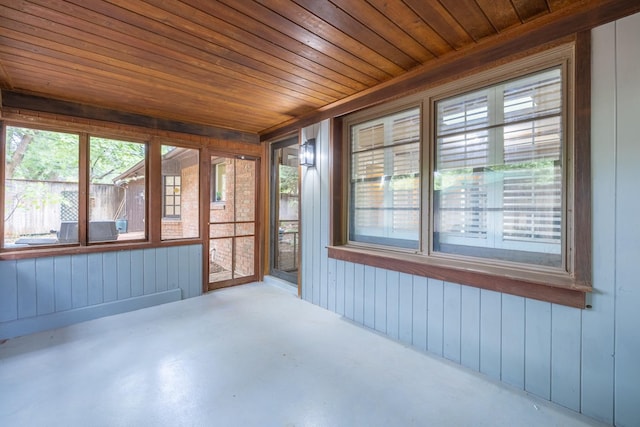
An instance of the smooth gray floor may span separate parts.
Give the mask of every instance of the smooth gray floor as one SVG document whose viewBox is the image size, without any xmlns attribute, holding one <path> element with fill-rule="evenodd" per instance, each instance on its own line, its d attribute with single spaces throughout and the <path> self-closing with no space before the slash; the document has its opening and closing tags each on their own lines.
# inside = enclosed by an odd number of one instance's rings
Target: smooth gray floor
<svg viewBox="0 0 640 427">
<path fill-rule="evenodd" d="M 330 312 L 310 304 L 271 284 L 254 284 L 217 291 L 203 296 L 11 340 L 0 345 L 0 426 L 332 426 L 573 426 L 600 425 L 575 413 L 500 385 L 445 361 L 407 347 L 347 321 Z"/>
</svg>

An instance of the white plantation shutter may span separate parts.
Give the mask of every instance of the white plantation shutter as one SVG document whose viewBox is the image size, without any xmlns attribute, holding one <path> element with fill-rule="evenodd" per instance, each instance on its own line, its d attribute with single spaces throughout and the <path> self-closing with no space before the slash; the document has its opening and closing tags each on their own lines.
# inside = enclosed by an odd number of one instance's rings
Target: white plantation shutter
<svg viewBox="0 0 640 427">
<path fill-rule="evenodd" d="M 417 108 L 353 126 L 351 130 L 351 167 L 350 240 L 411 248 L 417 248 L 419 240 L 420 208 L 420 110 Z"/>
<path fill-rule="evenodd" d="M 563 181 L 562 158 L 563 145 L 562 124 L 562 77 L 560 68 L 555 68 L 464 95 L 439 101 L 436 105 L 435 212 L 436 251 L 441 243 L 518 251 L 560 254 L 563 223 L 562 208 Z M 468 252 L 476 256 L 494 257 L 495 253 L 484 251 Z"/>
<path fill-rule="evenodd" d="M 561 73 L 558 68 L 504 85 L 505 122 L 511 123 L 504 126 L 504 161 L 505 165 L 503 199 L 504 212 L 503 223 L 503 240 L 553 244 L 556 248 L 550 248 L 552 252 L 559 253 L 562 234 L 562 156 L 562 96 Z"/>
<path fill-rule="evenodd" d="M 436 230 L 441 236 L 464 238 L 484 239 L 487 235 L 487 190 L 482 169 L 474 173 L 474 168 L 483 167 L 489 163 L 489 133 L 487 129 L 489 124 L 489 98 L 487 94 L 480 92 L 438 103 L 438 109 L 436 163 L 439 176 L 436 200 L 438 207 Z"/>
</svg>

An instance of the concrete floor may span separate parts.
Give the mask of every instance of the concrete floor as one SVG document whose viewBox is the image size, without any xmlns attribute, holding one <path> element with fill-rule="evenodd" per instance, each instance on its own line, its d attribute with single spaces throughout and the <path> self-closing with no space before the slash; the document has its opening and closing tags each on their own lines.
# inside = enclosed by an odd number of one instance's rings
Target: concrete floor
<svg viewBox="0 0 640 427">
<path fill-rule="evenodd" d="M 0 345 L 0 426 L 332 426 L 579 426 L 600 425 L 575 413 L 511 389 L 435 357 L 417 351 L 351 323 L 330 312 L 300 300 L 284 290 L 270 284 L 254 284 L 217 291 L 204 296 L 101 319 L 12 340 Z"/>
</svg>

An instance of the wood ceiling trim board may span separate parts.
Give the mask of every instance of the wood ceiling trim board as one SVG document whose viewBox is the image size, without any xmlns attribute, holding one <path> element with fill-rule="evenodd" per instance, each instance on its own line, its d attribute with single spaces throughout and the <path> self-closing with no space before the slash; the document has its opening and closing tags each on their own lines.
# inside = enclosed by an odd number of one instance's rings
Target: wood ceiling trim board
<svg viewBox="0 0 640 427">
<path fill-rule="evenodd" d="M 439 0 L 454 18 L 476 42 L 479 40 L 497 33 L 496 29 L 487 18 L 483 11 L 478 5 L 475 0 Z"/>
<path fill-rule="evenodd" d="M 510 0 L 475 0 L 478 4 L 487 18 L 498 32 L 500 32 L 506 29 L 521 23 L 520 18 L 516 12 Z"/>
<path fill-rule="evenodd" d="M 452 48 L 433 28 L 428 25 L 410 8 L 401 2 L 390 2 L 387 0 L 369 0 L 369 3 L 381 13 L 386 16 L 415 40 L 420 43 L 436 57 L 438 57 L 452 50 Z"/>
<path fill-rule="evenodd" d="M 370 29 L 337 6 L 329 2 L 320 2 L 316 0 L 293 0 L 299 5 L 320 18 L 329 23 L 343 33 L 369 46 L 395 64 L 403 70 L 408 70 L 418 65 L 417 61 Z"/>
<path fill-rule="evenodd" d="M 387 77 L 385 81 L 389 78 L 402 74 L 404 70 L 378 52 L 370 48 L 359 41 L 342 32 L 300 6 L 288 0 L 269 0 L 266 5 L 264 0 L 255 0 L 260 4 L 264 5 L 270 9 L 324 39 L 330 43 L 341 48 L 386 73 Z"/>
<path fill-rule="evenodd" d="M 457 50 L 473 42 L 472 38 L 448 12 L 438 1 L 428 2 L 421 0 L 404 0 L 405 3 L 426 23 L 439 33 L 442 38 L 447 41 L 452 48 Z"/>
<path fill-rule="evenodd" d="M 423 63 L 435 58 L 435 54 L 430 51 L 423 45 L 419 43 L 402 29 L 399 25 L 370 4 L 365 1 L 341 0 L 332 0 L 332 3 L 339 7 L 346 13 L 366 27 L 419 63 Z"/>
<path fill-rule="evenodd" d="M 294 108 L 301 102 L 286 94 L 252 88 L 249 90 L 233 81 L 228 81 L 223 77 L 216 77 L 217 81 L 213 80 L 208 84 L 204 83 L 205 78 L 208 82 L 213 77 L 203 76 L 201 80 L 191 80 L 185 79 L 169 70 L 156 70 L 150 62 L 144 66 L 92 53 L 92 58 L 83 58 L 84 52 L 68 45 L 62 44 L 55 45 L 55 50 L 42 46 L 46 44 L 51 45 L 52 39 L 43 39 L 23 33 L 18 33 L 5 27 L 3 33 L 9 37 L 13 36 L 12 43 L 7 43 L 7 38 L 3 38 L 3 44 L 8 46 L 12 45 L 33 52 L 38 52 L 47 56 L 55 57 L 66 60 L 70 64 L 82 64 L 101 72 L 106 71 L 119 75 L 129 75 L 134 82 L 140 79 L 140 75 L 147 79 L 151 76 L 164 84 L 192 88 L 197 94 L 201 91 L 215 93 L 219 96 L 228 98 L 232 95 L 244 102 L 251 103 L 259 101 L 258 96 L 270 97 L 276 95 L 283 108 L 288 109 Z M 307 98 L 306 102 L 313 106 L 311 99 Z M 50 38 L 57 38 L 57 34 L 50 34 Z M 317 103 L 314 105 L 319 106 L 324 104 Z M 0 27 L 2 22 L 0 17 Z M 17 40 L 18 36 L 22 40 Z"/>
<path fill-rule="evenodd" d="M 297 119 L 293 119 L 260 132 L 262 141 L 270 140 L 325 119 L 343 115 L 364 108 L 385 102 L 431 86 L 445 79 L 450 78 L 478 67 L 482 67 L 551 43 L 556 43 L 575 34 L 635 13 L 640 12 L 640 3 L 636 0 L 611 0 L 604 2 L 585 2 L 545 15 L 516 27 L 512 27 L 497 35 L 483 39 L 478 44 L 450 54 L 389 81 L 352 96 L 320 108 L 316 112 Z"/>
<path fill-rule="evenodd" d="M 188 33 L 219 46 L 223 46 L 228 50 L 251 58 L 261 63 L 256 69 L 262 69 L 265 65 L 282 70 L 316 84 L 332 96 L 340 97 L 355 92 L 351 88 L 333 80 L 325 78 L 323 73 L 336 75 L 329 70 L 264 40 L 260 39 L 241 29 L 233 28 L 223 21 L 194 9 L 190 9 L 183 12 L 179 8 L 174 11 L 170 23 L 166 18 L 168 12 L 149 3 L 135 2 L 128 0 L 111 0 L 115 4 L 139 15 L 145 16 L 163 25 L 172 27 Z M 220 27 L 228 31 L 236 29 L 243 32 L 243 40 L 239 40 L 212 29 L 214 21 L 216 26 Z M 171 5 L 178 4 L 172 1 Z"/>
<path fill-rule="evenodd" d="M 2 98 L 3 106 L 16 109 L 24 109 L 34 111 L 40 111 L 48 113 L 80 117 L 93 120 L 106 121 L 152 129 L 156 129 L 174 132 L 185 133 L 201 136 L 259 144 L 258 134 L 198 124 L 159 119 L 137 114 L 130 114 L 112 110 L 29 95 L 6 91 L 2 91 Z"/>
<path fill-rule="evenodd" d="M 241 2 L 234 1 L 226 4 L 222 1 L 200 0 L 192 0 L 191 5 L 210 14 L 224 12 L 224 16 L 219 17 L 232 25 L 241 27 L 262 39 L 270 40 L 286 49 L 323 66 L 341 76 L 340 81 L 356 91 L 380 82 L 380 70 L 332 45 L 326 46 L 327 42 L 261 5 L 245 1 Z M 254 23 L 249 27 L 245 24 L 249 20 Z M 365 69 L 373 74 L 366 74 Z M 332 54 L 327 53 L 330 49 Z M 308 41 L 313 38 L 313 42 Z"/>
<path fill-rule="evenodd" d="M 191 74 L 194 80 L 202 82 L 208 81 L 212 84 L 221 84 L 238 85 L 242 82 L 255 86 L 258 90 L 266 90 L 270 93 L 286 93 L 289 97 L 307 102 L 315 98 L 315 105 L 322 105 L 335 100 L 337 96 L 330 97 L 321 92 L 311 90 L 298 86 L 293 87 L 273 86 L 261 80 L 213 65 L 208 69 L 184 63 L 172 58 L 167 58 L 165 63 L 159 62 L 162 57 L 148 51 L 113 41 L 121 49 L 113 49 L 106 37 L 99 37 L 93 34 L 70 28 L 58 28 L 59 24 L 51 20 L 24 14 L 21 18 L 28 17 L 20 22 L 4 18 L 20 19 L 18 12 L 12 11 L 0 6 L 0 25 L 15 31 L 24 30 L 27 24 L 33 35 L 46 40 L 48 44 L 56 41 L 60 44 L 75 48 L 84 46 L 87 51 L 102 55 L 106 58 L 115 58 L 129 63 L 132 57 L 140 60 L 148 66 L 155 64 L 152 68 L 160 72 L 174 74 L 174 70 L 181 70 L 181 74 L 184 78 Z M 216 77 L 212 70 L 218 71 L 222 77 Z M 41 27 L 46 24 L 52 31 Z M 184 55 L 178 51 L 177 56 Z M 101 46 L 97 50 L 94 46 Z M 146 44 L 142 40 L 140 44 Z M 64 33 L 70 36 L 62 35 Z"/>
</svg>

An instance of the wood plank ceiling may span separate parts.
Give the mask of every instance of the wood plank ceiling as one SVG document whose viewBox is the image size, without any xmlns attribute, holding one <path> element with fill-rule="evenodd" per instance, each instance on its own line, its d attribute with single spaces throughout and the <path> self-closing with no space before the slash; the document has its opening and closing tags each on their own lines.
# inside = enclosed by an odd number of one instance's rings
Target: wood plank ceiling
<svg viewBox="0 0 640 427">
<path fill-rule="evenodd" d="M 0 89 L 38 95 L 126 112 L 253 133 L 260 133 L 358 93 L 460 51 L 504 34 L 515 34 L 519 27 L 528 28 L 538 20 L 546 22 L 590 7 L 595 2 L 563 0 L 157 0 L 0 0 Z"/>
</svg>

